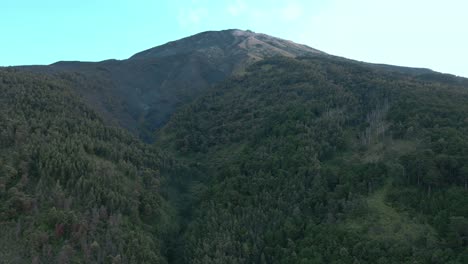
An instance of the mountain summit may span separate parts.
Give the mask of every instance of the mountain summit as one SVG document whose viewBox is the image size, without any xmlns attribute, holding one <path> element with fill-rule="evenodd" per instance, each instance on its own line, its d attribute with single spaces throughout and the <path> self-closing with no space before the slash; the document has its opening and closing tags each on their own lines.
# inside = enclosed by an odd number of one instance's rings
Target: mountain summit
<svg viewBox="0 0 468 264">
<path fill-rule="evenodd" d="M 136 133 L 143 131 L 150 133 L 155 129 L 162 126 L 179 106 L 188 102 L 216 83 L 225 79 L 233 74 L 242 73 L 248 65 L 268 57 L 277 56 L 294 57 L 308 55 L 326 54 L 310 47 L 286 40 L 248 31 L 233 29 L 220 31 L 210 31 L 201 33 L 140 52 L 126 60 L 108 60 L 94 63 L 90 62 L 60 62 L 47 66 L 27 66 L 22 68 L 38 72 L 60 75 L 70 82 L 89 104 L 109 122 L 118 124 Z"/>
<path fill-rule="evenodd" d="M 291 57 L 314 54 L 322 54 L 323 52 L 309 47 L 305 45 L 298 44 L 291 41 L 278 38 L 263 34 L 253 32 L 249 30 L 246 31 L 235 29 L 219 31 L 210 31 L 204 32 L 179 40 L 170 42 L 166 44 L 140 52 L 131 57 L 131 59 L 158 58 L 180 54 L 200 53 L 212 57 L 216 57 L 221 55 L 225 57 L 243 55 L 251 59 L 256 60 L 277 55 Z"/>
</svg>

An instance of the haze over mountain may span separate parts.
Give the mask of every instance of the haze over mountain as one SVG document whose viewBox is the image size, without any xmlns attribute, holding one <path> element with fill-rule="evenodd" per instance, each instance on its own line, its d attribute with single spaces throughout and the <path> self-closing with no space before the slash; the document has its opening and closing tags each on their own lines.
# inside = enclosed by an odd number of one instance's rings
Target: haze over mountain
<svg viewBox="0 0 468 264">
<path fill-rule="evenodd" d="M 110 60 L 99 62 L 59 62 L 46 66 L 26 66 L 0 69 L 0 259 L 8 263 L 276 263 L 441 263 L 464 264 L 468 261 L 468 80 L 424 69 L 372 64 L 336 57 L 303 45 L 250 31 L 225 30 L 205 32 L 143 51 L 125 60 Z M 154 144 L 144 143 L 154 139 Z"/>
</svg>

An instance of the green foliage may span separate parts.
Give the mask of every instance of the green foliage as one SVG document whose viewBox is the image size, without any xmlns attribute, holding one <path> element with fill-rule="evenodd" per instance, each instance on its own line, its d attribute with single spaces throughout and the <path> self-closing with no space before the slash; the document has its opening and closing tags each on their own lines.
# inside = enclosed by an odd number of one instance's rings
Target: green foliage
<svg viewBox="0 0 468 264">
<path fill-rule="evenodd" d="M 158 133 L 158 144 L 183 159 L 194 164 L 192 170 L 202 170 L 205 175 L 199 179 L 197 190 L 192 196 L 194 209 L 181 242 L 178 263 L 438 263 L 447 262 L 460 263 L 466 243 L 465 227 L 467 204 L 464 186 L 467 143 L 468 90 L 464 87 L 386 71 L 377 71 L 370 67 L 336 58 L 313 58 L 291 59 L 278 57 L 256 63 L 242 76 L 232 78 L 174 115 L 168 125 Z"/>
<path fill-rule="evenodd" d="M 101 113 L 108 123 L 117 120 L 142 120 L 140 131 L 144 136 L 166 112 L 139 118 L 139 102 L 130 97 L 132 104 L 124 103 L 116 96 L 93 106 L 94 97 L 113 93 L 112 84 L 88 74 L 60 73 L 58 79 L 6 70 L 0 70 L 0 259 L 8 263 L 311 263 L 465 263 L 468 258 L 468 91 L 465 80 L 429 73 L 382 66 L 377 67 L 327 56 L 308 58 L 270 58 L 252 65 L 242 75 L 231 78 L 176 112 L 166 126 L 157 132 L 157 146 L 146 145 L 121 129 L 109 126 L 74 93 L 82 87 L 85 101 Z"/>
<path fill-rule="evenodd" d="M 163 263 L 160 237 L 164 232 L 157 227 L 164 224 L 160 217 L 164 199 L 159 195 L 160 165 L 165 159 L 151 147 L 144 145 L 122 130 L 105 126 L 100 118 L 77 98 L 62 81 L 41 76 L 2 70 L 0 75 L 0 222 L 2 247 L 1 262 L 12 263 Z"/>
</svg>

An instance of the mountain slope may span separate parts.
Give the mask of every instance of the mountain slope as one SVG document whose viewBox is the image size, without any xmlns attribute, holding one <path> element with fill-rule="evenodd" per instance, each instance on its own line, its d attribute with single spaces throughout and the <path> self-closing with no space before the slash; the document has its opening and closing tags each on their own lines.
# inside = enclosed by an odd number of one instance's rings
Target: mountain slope
<svg viewBox="0 0 468 264">
<path fill-rule="evenodd" d="M 468 263 L 468 136 L 468 80 L 427 70 L 365 63 L 332 56 L 302 45 L 249 31 L 227 30 L 218 32 L 206 32 L 144 51 L 124 61 L 109 60 L 96 63 L 60 62 L 47 66 L 27 66 L 18 68 L 35 74 L 0 69 L 0 259 L 14 263 L 366 263 Z M 149 146 L 121 129 L 108 124 L 119 125 L 148 141 L 157 127 L 156 146 Z"/>
<path fill-rule="evenodd" d="M 340 59 L 323 57 L 291 59 L 279 57 L 262 61 L 251 66 L 244 76 L 232 78 L 178 112 L 159 133 L 157 144 L 183 159 L 193 163 L 193 170 L 201 170 L 206 174 L 188 187 L 193 198 L 191 219 L 181 240 L 179 263 L 464 263 L 468 256 L 468 197 L 466 188 L 468 153 L 468 88 L 464 85 L 424 80 L 409 74 L 383 72 L 367 65 Z"/>
<path fill-rule="evenodd" d="M 94 63 L 76 62 L 60 62 L 47 66 L 26 66 L 21 69 L 52 74 L 69 81 L 71 86 L 88 101 L 89 105 L 102 115 L 110 123 L 118 124 L 145 138 L 150 138 L 153 130 L 162 126 L 179 106 L 190 101 L 214 84 L 228 77 L 234 73 L 240 72 L 248 65 L 263 58 L 278 55 L 292 57 L 310 54 L 325 54 L 314 49 L 288 41 L 248 31 L 234 30 L 205 32 L 173 42 L 136 54 L 129 59 L 120 61 L 112 60 Z"/>
<path fill-rule="evenodd" d="M 162 164 L 165 159 L 154 149 L 143 144 L 123 130 L 105 126 L 100 118 L 76 96 L 63 81 L 39 75 L 0 70 L 0 259 L 3 263 L 165 263 L 161 238 L 171 227 L 164 219 L 167 213 L 165 200 L 161 197 L 160 186 Z"/>
</svg>

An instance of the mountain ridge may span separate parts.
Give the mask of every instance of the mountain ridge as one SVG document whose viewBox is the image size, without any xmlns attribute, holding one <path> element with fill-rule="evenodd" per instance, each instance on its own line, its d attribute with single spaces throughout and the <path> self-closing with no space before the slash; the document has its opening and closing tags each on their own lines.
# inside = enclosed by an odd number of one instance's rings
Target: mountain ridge
<svg viewBox="0 0 468 264">
<path fill-rule="evenodd" d="M 125 60 L 106 60 L 99 62 L 84 62 L 62 61 L 46 66 L 23 66 L 15 68 L 36 72 L 58 75 L 68 79 L 78 93 L 88 101 L 91 107 L 103 115 L 109 124 L 117 124 L 149 140 L 153 130 L 162 126 L 173 112 L 181 105 L 189 102 L 213 85 L 234 74 L 240 73 L 249 65 L 266 57 L 275 56 L 301 56 L 309 54 L 316 55 L 325 54 L 312 48 L 289 41 L 247 31 L 234 30 L 204 32 L 140 52 Z"/>
<path fill-rule="evenodd" d="M 242 74 L 249 65 L 267 58 L 278 56 L 295 58 L 300 57 L 328 57 L 345 62 L 352 61 L 358 65 L 370 66 L 377 71 L 387 72 L 387 71 L 416 76 L 430 80 L 449 81 L 453 83 L 462 83 L 468 81 L 449 75 L 441 75 L 429 69 L 416 68 L 367 63 L 334 56 L 307 46 L 290 41 L 247 30 L 231 29 L 219 31 L 206 31 L 139 52 L 124 60 L 111 59 L 98 62 L 60 61 L 46 66 L 19 66 L 14 68 L 58 76 L 67 80 L 77 93 L 83 97 L 93 109 L 101 114 L 107 123 L 123 127 L 148 141 L 152 140 L 154 130 L 162 127 L 179 107 L 188 103 L 204 93 L 214 85 L 233 75 Z"/>
<path fill-rule="evenodd" d="M 167 43 L 156 47 L 151 48 L 133 55 L 128 59 L 136 59 L 148 57 L 160 57 L 173 55 L 177 53 L 189 53 L 200 49 L 215 48 L 219 48 L 224 52 L 229 52 L 233 50 L 236 52 L 235 48 L 240 48 L 248 52 L 252 50 L 251 57 L 260 57 L 260 54 L 256 53 L 253 46 L 257 47 L 262 46 L 266 49 L 270 50 L 269 56 L 277 55 L 298 56 L 308 53 L 326 54 L 322 52 L 304 45 L 298 44 L 291 41 L 269 36 L 269 35 L 253 32 L 249 30 L 230 29 L 219 31 L 206 31 L 188 37 L 173 41 Z M 284 48 L 295 49 L 295 52 L 291 51 L 281 50 L 281 46 Z"/>
</svg>

